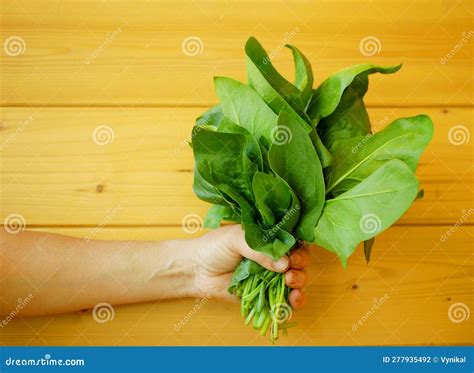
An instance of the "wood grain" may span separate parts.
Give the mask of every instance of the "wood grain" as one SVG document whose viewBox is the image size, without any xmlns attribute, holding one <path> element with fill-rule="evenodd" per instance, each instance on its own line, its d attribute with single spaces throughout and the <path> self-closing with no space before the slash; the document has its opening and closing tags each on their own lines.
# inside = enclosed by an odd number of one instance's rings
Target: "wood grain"
<svg viewBox="0 0 474 373">
<path fill-rule="evenodd" d="M 290 330 L 288 337 L 281 338 L 277 345 L 339 345 L 472 344 L 472 318 L 460 323 L 453 323 L 448 316 L 448 308 L 455 303 L 462 302 L 472 309 L 474 304 L 472 283 L 473 269 L 472 242 L 474 234 L 474 227 L 460 226 L 445 243 L 439 239 L 450 227 L 403 227 L 397 226 L 378 236 L 370 265 L 365 264 L 361 248 L 350 258 L 348 270 L 343 270 L 334 255 L 320 248 L 312 247 L 313 262 L 308 270 L 311 282 L 307 288 L 309 303 L 304 309 L 294 313 L 293 318 L 299 325 Z M 115 307 L 115 318 L 104 324 L 95 323 L 90 310 L 53 317 L 15 319 L 0 330 L 1 342 L 7 345 L 211 345 L 270 345 L 269 341 L 242 323 L 237 305 L 223 303 L 215 300 L 180 299 L 176 300 Z M 165 237 L 186 237 L 179 228 L 104 228 L 97 233 L 98 239 L 161 239 Z M 89 230 L 82 228 L 51 228 L 50 231 L 84 237 L 89 234 Z M 188 315 L 189 320 L 176 330 L 175 325 Z M 196 303 L 200 303 L 200 308 L 196 311 Z"/>
<path fill-rule="evenodd" d="M 188 0 L 132 3 L 128 1 L 89 1 L 7 0 L 2 2 L 2 37 L 19 36 L 24 40 L 26 47 L 23 54 L 11 57 L 2 51 L 0 62 L 2 73 L 2 89 L 0 103 L 4 105 L 65 105 L 86 106 L 108 105 L 175 106 L 208 105 L 216 101 L 212 84 L 212 76 L 219 75 L 245 80 L 243 44 L 250 35 L 258 37 L 271 54 L 276 65 L 291 81 L 293 74 L 291 55 L 283 46 L 286 42 L 297 45 L 312 61 L 318 82 L 337 70 L 356 63 L 405 64 L 402 70 L 394 76 L 373 76 L 367 102 L 372 105 L 412 106 L 417 105 L 472 105 L 472 41 L 462 39 L 472 30 L 473 1 L 467 1 L 346 1 L 229 1 L 221 2 Z M 191 35 L 202 41 L 201 53 L 191 56 L 183 53 L 182 42 Z M 372 56 L 362 54 L 359 45 L 365 37 L 375 37 L 379 42 L 378 53 Z M 443 63 L 454 47 L 457 51 Z"/>
<path fill-rule="evenodd" d="M 22 214 L 29 229 L 100 239 L 157 240 L 194 237 L 205 232 L 200 229 L 191 234 L 181 229 L 183 218 L 192 213 L 203 217 L 209 205 L 197 200 L 192 191 L 192 153 L 187 144 L 195 117 L 216 101 L 211 77 L 221 75 L 245 81 L 244 42 L 251 34 L 257 37 L 268 50 L 276 67 L 292 81 L 293 69 L 290 53 L 284 50 L 285 42 L 298 46 L 312 62 L 317 84 L 334 71 L 358 63 L 405 64 L 395 76 L 372 75 L 367 101 L 374 126 L 379 130 L 396 118 L 424 113 L 431 116 L 435 124 L 435 136 L 416 171 L 426 196 L 415 203 L 396 225 L 377 237 L 370 265 L 365 264 L 360 247 L 344 271 L 332 253 L 314 247 L 308 290 L 310 303 L 293 317 L 299 323 L 279 345 L 472 345 L 472 318 L 458 324 L 449 320 L 449 306 L 462 302 L 471 312 L 474 308 L 472 243 L 474 235 L 473 218 L 473 80 L 472 1 L 316 1 L 304 0 L 230 1 L 177 0 L 133 2 L 104 0 L 98 1 L 4 0 L 0 7 L 2 48 L 0 54 L 0 224 L 12 213 Z M 60 316 L 22 319 L 21 314 L 0 331 L 0 345 L 269 345 L 268 341 L 243 324 L 236 306 L 212 300 L 181 299 L 115 307 L 115 319 L 102 325 L 94 322 L 90 310 Z M 14 56 L 5 44 L 12 36 L 25 42 L 20 54 Z M 203 43 L 196 56 L 182 44 L 190 36 Z M 366 36 L 379 43 L 373 56 L 359 45 Z M 97 144 L 108 139 L 92 135 L 104 125 L 114 141 L 104 145 Z M 175 325 L 190 314 L 189 320 L 177 331 Z"/>
<path fill-rule="evenodd" d="M 194 119 L 204 109 L 200 108 L 134 108 L 126 109 L 98 108 L 2 108 L 3 129 L 0 133 L 0 141 L 3 145 L 1 172 L 3 182 L 0 219 L 14 212 L 23 215 L 28 225 L 35 226 L 64 225 L 97 225 L 104 221 L 111 211 L 116 211 L 107 223 L 113 226 L 128 225 L 179 226 L 186 215 L 194 213 L 204 217 L 209 205 L 195 198 L 192 189 L 193 156 L 187 142 Z M 381 128 L 396 118 L 424 113 L 430 114 L 435 124 L 435 137 L 421 161 L 418 173 L 426 197 L 416 202 L 405 216 L 400 220 L 400 224 L 452 224 L 460 218 L 462 211 L 472 207 L 473 169 L 471 142 L 456 146 L 449 142 L 448 131 L 455 125 L 463 124 L 472 131 L 472 109 L 452 108 L 447 109 L 417 108 L 403 109 L 370 109 L 375 127 Z M 111 144 L 99 145 L 93 141 L 94 129 L 105 124 L 110 126 L 114 139 Z"/>
</svg>

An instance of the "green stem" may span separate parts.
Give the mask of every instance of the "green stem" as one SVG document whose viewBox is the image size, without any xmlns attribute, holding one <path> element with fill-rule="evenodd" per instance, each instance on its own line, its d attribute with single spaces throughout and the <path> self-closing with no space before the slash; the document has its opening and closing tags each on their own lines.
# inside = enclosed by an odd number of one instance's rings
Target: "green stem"
<svg viewBox="0 0 474 373">
<path fill-rule="evenodd" d="M 281 330 L 285 334 L 288 326 L 286 322 L 279 324 L 277 319 L 283 305 L 288 303 L 289 288 L 285 284 L 285 275 L 267 270 L 259 274 L 253 274 L 242 281 L 238 288 L 241 299 L 241 311 L 242 315 L 245 319 L 245 324 L 249 325 L 253 318 L 253 327 L 257 330 L 259 330 L 261 335 L 265 335 L 270 327 L 270 338 L 272 342 L 278 339 Z"/>
</svg>

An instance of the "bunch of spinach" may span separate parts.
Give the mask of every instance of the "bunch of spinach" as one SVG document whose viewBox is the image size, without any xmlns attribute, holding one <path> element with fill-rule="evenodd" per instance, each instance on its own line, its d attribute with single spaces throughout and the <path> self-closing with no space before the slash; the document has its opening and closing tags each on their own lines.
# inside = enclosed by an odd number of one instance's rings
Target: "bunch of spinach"
<svg viewBox="0 0 474 373">
<path fill-rule="evenodd" d="M 375 236 L 394 223 L 420 194 L 418 181 L 414 174 L 420 156 L 432 137 L 433 127 L 431 120 L 425 115 L 398 119 L 373 135 L 363 98 L 368 88 L 368 75 L 375 73 L 390 74 L 399 70 L 400 66 L 384 67 L 368 64 L 359 65 L 337 72 L 313 90 L 313 75 L 310 62 L 296 47 L 290 46 L 295 63 L 295 82 L 290 84 L 273 66 L 267 54 L 255 38 L 250 38 L 245 45 L 248 85 L 220 76 L 214 79 L 215 89 L 220 102 L 197 119 L 191 136 L 195 162 L 193 189 L 199 198 L 213 204 L 205 220 L 205 227 L 218 228 L 223 220 L 239 222 L 245 231 L 245 238 L 250 247 L 277 259 L 286 254 L 300 242 L 314 243 L 335 253 L 344 266 L 358 244 L 364 240 L 364 251 L 368 262 Z M 229 291 L 241 297 L 242 316 L 264 335 L 269 329 L 272 342 L 290 325 L 284 316 L 288 311 L 289 289 L 285 286 L 284 275 L 272 272 L 245 258 L 235 270 Z"/>
</svg>

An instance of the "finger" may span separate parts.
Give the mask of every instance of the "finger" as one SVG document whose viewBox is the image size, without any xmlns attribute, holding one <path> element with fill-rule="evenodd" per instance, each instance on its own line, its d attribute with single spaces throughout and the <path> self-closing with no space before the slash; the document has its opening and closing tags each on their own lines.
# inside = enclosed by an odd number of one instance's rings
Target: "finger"
<svg viewBox="0 0 474 373">
<path fill-rule="evenodd" d="M 246 242 L 243 233 L 236 236 L 236 241 L 234 246 L 239 253 L 243 256 L 258 263 L 267 269 L 277 272 L 283 272 L 287 270 L 289 266 L 289 260 L 288 256 L 283 256 L 279 259 L 275 261 L 269 256 L 263 253 L 258 252 L 250 248 Z"/>
<path fill-rule="evenodd" d="M 308 248 L 304 247 L 302 247 L 292 251 L 290 255 L 290 268 L 301 269 L 308 265 L 310 258 L 310 254 Z"/>
<path fill-rule="evenodd" d="M 299 309 L 303 307 L 306 303 L 307 299 L 305 294 L 302 290 L 298 289 L 294 290 L 292 290 L 289 295 L 289 300 L 290 304 L 293 309 Z"/>
<path fill-rule="evenodd" d="M 306 275 L 304 271 L 300 270 L 295 270 L 291 269 L 285 273 L 285 282 L 287 286 L 291 288 L 296 289 L 304 287 L 304 286 L 306 282 Z"/>
<path fill-rule="evenodd" d="M 245 257 L 254 261 L 258 263 L 267 269 L 276 272 L 284 272 L 288 269 L 289 265 L 289 260 L 288 256 L 283 256 L 279 259 L 275 261 L 269 256 L 263 253 L 258 252 L 254 250 L 249 247 L 242 247 L 240 253 Z"/>
</svg>

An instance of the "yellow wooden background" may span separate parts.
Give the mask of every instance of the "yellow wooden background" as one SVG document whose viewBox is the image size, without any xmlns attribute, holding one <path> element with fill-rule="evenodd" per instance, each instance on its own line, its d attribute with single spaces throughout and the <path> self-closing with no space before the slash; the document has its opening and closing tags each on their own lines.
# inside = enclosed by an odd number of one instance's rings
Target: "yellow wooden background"
<svg viewBox="0 0 474 373">
<path fill-rule="evenodd" d="M 379 128 L 398 117 L 427 113 L 435 122 L 435 136 L 420 163 L 418 174 L 425 194 L 396 225 L 378 237 L 370 265 L 365 264 L 360 248 L 351 259 L 345 271 L 332 254 L 313 247 L 314 260 L 309 270 L 308 306 L 293 315 L 298 324 L 279 345 L 436 345 L 472 343 L 472 318 L 458 323 L 451 321 L 447 310 L 459 302 L 466 312 L 473 310 L 473 153 L 472 141 L 473 122 L 473 1 L 221 1 L 87 1 L 5 0 L 1 2 L 1 41 L 18 36 L 24 43 L 18 53 L 3 45 L 0 55 L 1 222 L 12 213 L 22 214 L 28 228 L 84 237 L 105 221 L 96 238 L 111 239 L 163 239 L 192 236 L 181 229 L 182 218 L 190 213 L 204 216 L 208 206 L 192 195 L 192 154 L 186 144 L 195 117 L 216 101 L 211 81 L 214 74 L 245 80 L 243 45 L 249 36 L 254 34 L 273 55 L 276 66 L 289 78 L 293 72 L 290 54 L 281 47 L 287 42 L 297 45 L 312 62 L 317 82 L 342 67 L 364 62 L 405 65 L 399 73 L 389 76 L 372 76 L 367 101 L 372 120 Z M 0 342 L 6 345 L 268 345 L 268 341 L 243 325 L 237 306 L 209 300 L 178 332 L 173 327 L 194 308 L 196 300 L 188 299 L 115 307 L 115 319 L 102 325 L 94 321 L 89 311 L 51 317 L 21 318 L 21 314 L 0 331 Z M 113 129 L 114 142 L 100 146 L 93 141 L 93 130 L 104 124 Z M 358 44 L 370 35 L 381 43 L 374 56 L 363 55 Z M 195 56 L 181 44 L 187 37 L 197 37 L 202 43 Z M 355 330 L 353 326 L 384 296 L 388 300 Z M 453 232 L 446 240 L 441 239 L 451 228 Z M 110 220 L 108 214 L 119 207 Z"/>
</svg>

